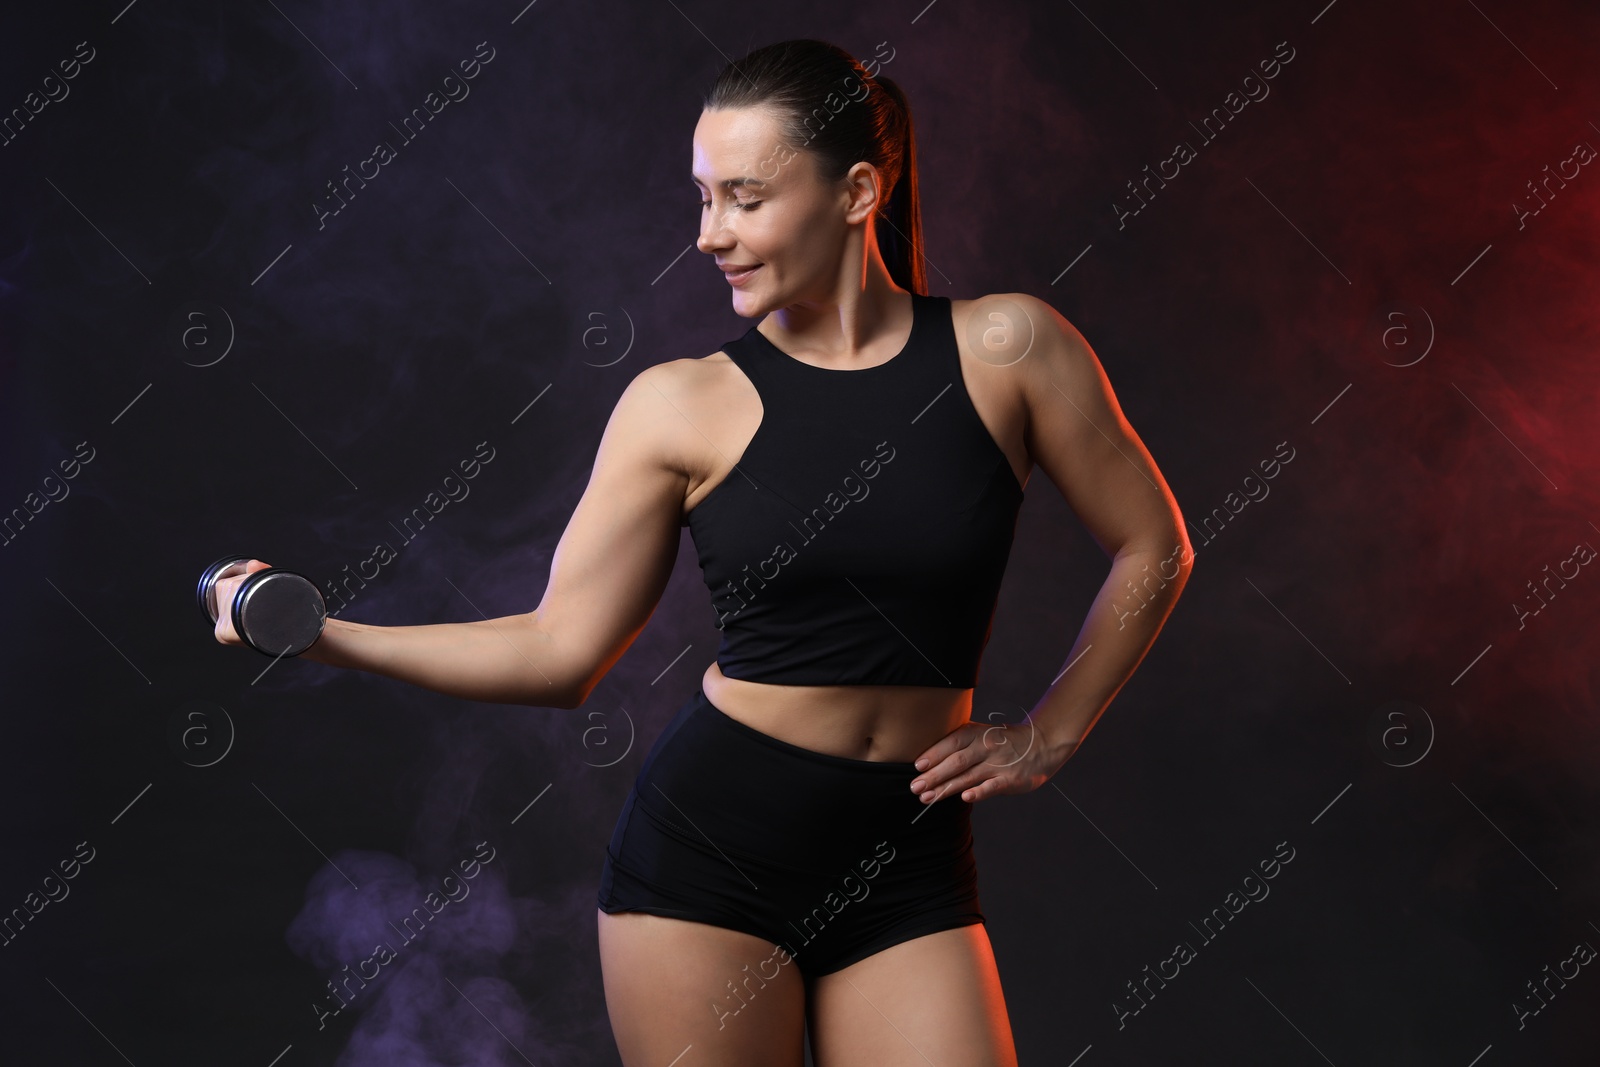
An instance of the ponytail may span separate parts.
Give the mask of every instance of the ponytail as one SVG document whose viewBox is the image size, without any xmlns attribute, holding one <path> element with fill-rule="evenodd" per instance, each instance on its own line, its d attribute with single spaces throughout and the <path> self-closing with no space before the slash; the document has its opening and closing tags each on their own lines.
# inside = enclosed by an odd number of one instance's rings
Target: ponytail
<svg viewBox="0 0 1600 1067">
<path fill-rule="evenodd" d="M 924 263 L 916 159 L 914 126 L 908 101 L 902 89 L 889 78 L 878 78 L 875 83 L 892 99 L 898 118 L 898 136 L 903 147 L 900 174 L 875 225 L 881 251 L 892 279 L 903 288 L 926 296 L 926 275 Z"/>
</svg>

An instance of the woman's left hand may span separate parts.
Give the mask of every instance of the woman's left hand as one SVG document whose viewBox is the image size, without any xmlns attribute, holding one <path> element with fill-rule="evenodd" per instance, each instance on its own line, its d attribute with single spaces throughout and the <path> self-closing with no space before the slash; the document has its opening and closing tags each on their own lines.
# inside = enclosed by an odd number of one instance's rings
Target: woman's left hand
<svg viewBox="0 0 1600 1067">
<path fill-rule="evenodd" d="M 1052 745 L 1030 720 L 1019 724 L 982 725 L 972 722 L 965 723 L 931 746 L 915 761 L 921 771 L 911 786 L 925 805 L 951 795 L 972 802 L 1003 794 L 1022 794 L 1039 788 L 1063 766 L 1077 748 L 1076 744 Z"/>
</svg>

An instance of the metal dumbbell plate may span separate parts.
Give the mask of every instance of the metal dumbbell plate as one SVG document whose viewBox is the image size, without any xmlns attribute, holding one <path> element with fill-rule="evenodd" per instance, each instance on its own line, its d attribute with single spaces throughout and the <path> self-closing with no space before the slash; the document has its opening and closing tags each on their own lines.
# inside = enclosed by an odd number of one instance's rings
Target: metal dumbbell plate
<svg viewBox="0 0 1600 1067">
<path fill-rule="evenodd" d="M 235 631 L 246 644 L 264 654 L 274 656 L 295 656 L 309 648 L 322 633 L 326 616 L 326 606 L 322 592 L 308 577 L 289 570 L 271 567 L 252 573 L 239 584 L 230 603 L 226 605 Z M 200 605 L 214 625 L 218 609 L 215 585 L 220 578 L 237 576 L 251 557 L 230 556 L 219 560 L 204 571 L 198 587 Z"/>
<path fill-rule="evenodd" d="M 307 577 L 294 572 L 273 567 L 252 573 L 238 588 L 232 604 L 233 626 L 245 642 L 258 651 L 275 656 L 295 656 L 309 648 L 321 634 L 326 616 L 325 602 L 321 592 Z"/>
</svg>

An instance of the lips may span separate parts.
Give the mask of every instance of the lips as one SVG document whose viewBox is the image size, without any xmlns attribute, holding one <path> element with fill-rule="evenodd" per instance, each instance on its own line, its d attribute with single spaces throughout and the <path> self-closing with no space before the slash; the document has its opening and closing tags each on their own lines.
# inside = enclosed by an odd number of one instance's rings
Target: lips
<svg viewBox="0 0 1600 1067">
<path fill-rule="evenodd" d="M 753 275 L 754 271 L 760 269 L 761 263 L 747 266 L 733 267 L 721 267 L 729 284 L 738 285 Z"/>
</svg>

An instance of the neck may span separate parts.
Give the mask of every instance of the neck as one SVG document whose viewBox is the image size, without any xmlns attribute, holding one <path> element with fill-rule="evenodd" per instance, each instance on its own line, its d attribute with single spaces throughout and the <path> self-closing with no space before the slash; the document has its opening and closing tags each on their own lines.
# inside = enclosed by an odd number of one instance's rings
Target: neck
<svg viewBox="0 0 1600 1067">
<path fill-rule="evenodd" d="M 762 323 L 762 332 L 786 352 L 809 355 L 844 369 L 855 363 L 875 364 L 894 354 L 909 331 L 912 318 L 910 292 L 893 282 L 874 242 L 861 259 L 862 269 L 858 272 L 842 272 L 832 292 L 818 299 L 796 301 L 772 311 Z"/>
</svg>

